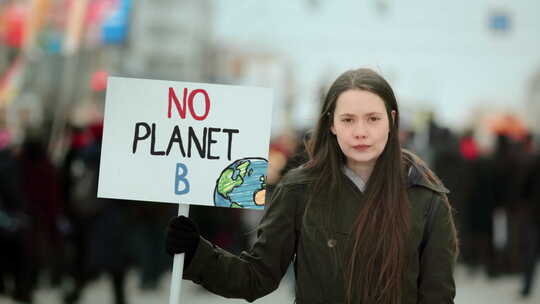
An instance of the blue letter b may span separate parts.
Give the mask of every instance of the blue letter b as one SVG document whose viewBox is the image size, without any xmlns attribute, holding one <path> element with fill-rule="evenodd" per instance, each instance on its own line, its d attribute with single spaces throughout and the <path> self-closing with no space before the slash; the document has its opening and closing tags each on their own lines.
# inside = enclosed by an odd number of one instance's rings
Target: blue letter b
<svg viewBox="0 0 540 304">
<path fill-rule="evenodd" d="M 177 163 L 176 169 L 175 182 L 175 194 L 179 195 L 183 195 L 184 194 L 189 193 L 190 187 L 189 185 L 189 181 L 185 178 L 188 172 L 188 170 L 186 166 L 182 163 Z M 181 181 L 184 185 L 184 186 L 182 190 L 179 189 L 179 185 Z"/>
</svg>

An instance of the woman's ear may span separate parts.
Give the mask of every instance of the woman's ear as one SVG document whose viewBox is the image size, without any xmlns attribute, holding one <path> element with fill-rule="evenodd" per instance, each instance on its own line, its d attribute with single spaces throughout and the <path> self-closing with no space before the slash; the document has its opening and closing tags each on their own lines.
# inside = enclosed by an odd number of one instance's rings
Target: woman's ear
<svg viewBox="0 0 540 304">
<path fill-rule="evenodd" d="M 332 123 L 332 126 L 330 128 L 331 133 L 334 135 L 336 135 L 335 129 Z"/>
<path fill-rule="evenodd" d="M 394 110 L 391 111 L 392 121 L 392 126 L 395 122 L 396 111 Z"/>
</svg>

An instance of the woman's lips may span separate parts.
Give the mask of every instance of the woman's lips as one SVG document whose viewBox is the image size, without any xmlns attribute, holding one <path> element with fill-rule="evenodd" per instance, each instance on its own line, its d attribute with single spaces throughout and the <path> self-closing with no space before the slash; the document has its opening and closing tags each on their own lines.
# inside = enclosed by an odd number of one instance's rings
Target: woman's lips
<svg viewBox="0 0 540 304">
<path fill-rule="evenodd" d="M 354 149 L 358 151 L 362 151 L 366 150 L 371 146 L 367 145 L 357 145 L 352 147 L 354 148 Z"/>
</svg>

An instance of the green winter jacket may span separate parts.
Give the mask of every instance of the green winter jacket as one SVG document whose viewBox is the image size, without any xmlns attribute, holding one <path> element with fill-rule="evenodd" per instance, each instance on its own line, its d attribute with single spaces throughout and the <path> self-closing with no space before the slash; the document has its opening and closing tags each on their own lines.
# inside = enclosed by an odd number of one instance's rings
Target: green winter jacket
<svg viewBox="0 0 540 304">
<path fill-rule="evenodd" d="M 184 271 L 184 278 L 192 280 L 214 293 L 229 298 L 242 298 L 251 302 L 270 293 L 277 288 L 290 263 L 294 262 L 296 281 L 296 304 L 345 303 L 345 287 L 343 276 L 343 265 L 347 265 L 353 239 L 351 232 L 363 194 L 345 174 L 341 176 L 339 193 L 336 198 L 343 208 L 336 208 L 332 215 L 320 214 L 317 204 L 325 203 L 314 201 L 306 210 L 306 201 L 308 185 L 302 169 L 294 169 L 285 176 L 277 186 L 267 204 L 265 213 L 257 230 L 257 239 L 251 250 L 243 252 L 238 256 L 231 254 L 202 238 L 191 262 Z M 455 292 L 453 273 L 455 262 L 454 236 L 450 209 L 443 199 L 448 190 L 442 185 L 429 182 L 421 173 L 422 167 L 412 165 L 408 175 L 408 192 L 411 208 L 412 228 L 409 241 L 408 267 L 403 284 L 404 288 L 402 304 L 429 303 L 438 304 L 453 303 Z M 335 228 L 330 231 L 321 227 L 321 216 L 329 218 Z M 431 224 L 429 228 L 424 227 L 428 218 Z"/>
</svg>

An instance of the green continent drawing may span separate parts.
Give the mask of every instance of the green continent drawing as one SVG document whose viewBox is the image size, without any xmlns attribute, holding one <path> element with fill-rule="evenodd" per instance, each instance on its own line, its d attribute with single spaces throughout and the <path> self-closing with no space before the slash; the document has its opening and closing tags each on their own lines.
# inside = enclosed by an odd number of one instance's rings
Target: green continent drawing
<svg viewBox="0 0 540 304">
<path fill-rule="evenodd" d="M 216 180 L 214 191 L 214 206 L 234 208 L 245 208 L 261 210 L 264 209 L 266 192 L 266 175 L 268 166 L 268 162 L 265 158 L 252 157 L 235 160 L 220 172 L 219 176 Z"/>
<path fill-rule="evenodd" d="M 218 193 L 227 199 L 230 199 L 229 195 L 235 187 L 241 186 L 243 182 L 250 164 L 250 162 L 246 160 L 237 166 L 236 169 L 229 168 L 224 170 L 218 181 L 217 186 Z M 238 171 L 238 175 L 234 178 L 235 171 Z"/>
</svg>

